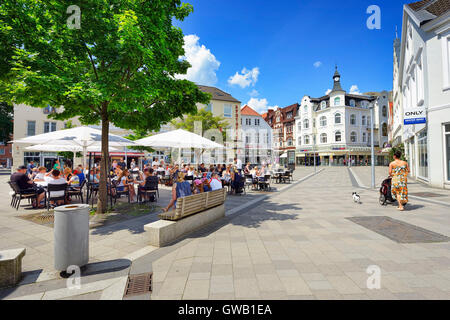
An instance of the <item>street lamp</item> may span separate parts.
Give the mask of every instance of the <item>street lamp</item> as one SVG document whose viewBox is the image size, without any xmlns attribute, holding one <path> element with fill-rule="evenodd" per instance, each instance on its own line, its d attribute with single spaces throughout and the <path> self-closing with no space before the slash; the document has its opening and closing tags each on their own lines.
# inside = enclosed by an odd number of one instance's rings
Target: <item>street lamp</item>
<svg viewBox="0 0 450 320">
<path fill-rule="evenodd" d="M 374 105 L 370 105 L 369 107 L 370 111 L 371 129 L 371 188 L 374 189 L 375 187 L 375 160 L 374 141 Z"/>
<path fill-rule="evenodd" d="M 316 174 L 316 135 L 317 131 L 316 128 L 313 128 L 313 149 L 314 165 L 314 171 Z"/>
</svg>

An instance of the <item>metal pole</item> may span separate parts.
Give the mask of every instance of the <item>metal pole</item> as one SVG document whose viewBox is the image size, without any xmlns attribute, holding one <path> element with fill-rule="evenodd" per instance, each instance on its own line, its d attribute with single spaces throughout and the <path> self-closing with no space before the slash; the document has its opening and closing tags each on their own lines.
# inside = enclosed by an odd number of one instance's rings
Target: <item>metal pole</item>
<svg viewBox="0 0 450 320">
<path fill-rule="evenodd" d="M 374 189 L 375 187 L 375 160 L 374 141 L 374 106 L 372 106 L 370 107 L 371 119 L 371 188 Z"/>
<path fill-rule="evenodd" d="M 316 174 L 316 153 L 315 149 L 316 143 L 316 137 L 314 134 L 313 139 L 313 150 L 314 156 L 313 154 L 314 158 L 314 171 Z"/>
</svg>

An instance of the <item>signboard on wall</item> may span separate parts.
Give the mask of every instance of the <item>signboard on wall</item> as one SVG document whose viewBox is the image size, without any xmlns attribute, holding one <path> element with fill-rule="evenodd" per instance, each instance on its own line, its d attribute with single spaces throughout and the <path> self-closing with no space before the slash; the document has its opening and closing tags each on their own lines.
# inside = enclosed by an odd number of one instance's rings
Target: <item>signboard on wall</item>
<svg viewBox="0 0 450 320">
<path fill-rule="evenodd" d="M 426 111 L 424 107 L 421 107 L 417 108 L 409 108 L 404 111 L 404 125 L 406 125 L 423 124 L 427 122 L 427 120 Z"/>
</svg>

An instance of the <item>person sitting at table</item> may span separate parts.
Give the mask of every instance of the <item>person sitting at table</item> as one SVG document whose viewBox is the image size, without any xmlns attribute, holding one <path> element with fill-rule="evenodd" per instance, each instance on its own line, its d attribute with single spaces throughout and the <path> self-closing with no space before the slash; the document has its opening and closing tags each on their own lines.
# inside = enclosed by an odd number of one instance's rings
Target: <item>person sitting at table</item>
<svg viewBox="0 0 450 320">
<path fill-rule="evenodd" d="M 27 171 L 27 167 L 22 165 L 18 167 L 17 172 L 13 173 L 10 178 L 10 181 L 16 183 L 22 193 L 27 194 L 37 193 L 37 198 L 35 202 L 33 202 L 33 208 L 42 208 L 45 206 L 41 206 L 40 203 L 45 197 L 45 191 L 43 188 L 36 185 L 33 182 L 26 173 Z"/>
<path fill-rule="evenodd" d="M 79 178 L 80 177 L 76 174 L 73 174 L 70 172 L 68 178 L 68 183 L 71 189 L 74 190 L 75 188 L 79 188 L 81 184 Z M 69 172 L 70 170 L 70 168 L 69 167 Z"/>
<path fill-rule="evenodd" d="M 256 179 L 259 175 L 259 169 L 256 165 L 250 172 L 252 175 L 253 179 Z"/>
<path fill-rule="evenodd" d="M 210 184 L 208 179 L 206 178 L 202 178 L 203 190 L 203 192 L 208 192 L 212 191 L 212 188 Z"/>
<path fill-rule="evenodd" d="M 72 176 L 72 171 L 70 167 L 65 167 L 63 171 L 63 176 L 68 182 Z"/>
<path fill-rule="evenodd" d="M 207 171 L 206 167 L 205 169 L 205 164 L 203 163 L 201 163 L 199 168 L 198 169 L 199 172 L 203 173 Z"/>
<path fill-rule="evenodd" d="M 31 172 L 30 177 L 31 180 L 35 180 L 34 179 L 38 172 L 38 168 L 36 167 L 34 167 Z"/>
<path fill-rule="evenodd" d="M 250 174 L 251 168 L 251 166 L 250 162 L 247 162 L 246 166 L 244 168 L 244 174 Z"/>
<path fill-rule="evenodd" d="M 62 176 L 60 171 L 54 168 L 51 172 L 50 178 L 48 182 L 48 185 L 59 185 L 64 184 L 68 185 L 66 179 Z M 60 197 L 64 196 L 65 192 L 66 191 L 62 190 L 60 191 L 50 191 L 50 197 Z M 63 200 L 56 200 L 56 205 L 63 205 L 65 201 Z M 51 205 L 54 206 L 55 204 L 52 200 Z"/>
<path fill-rule="evenodd" d="M 201 179 L 195 179 L 193 183 L 193 194 L 196 194 L 203 193 L 204 189 L 203 188 L 203 184 Z"/>
<path fill-rule="evenodd" d="M 226 183 L 230 182 L 231 178 L 231 166 L 229 165 L 227 166 L 225 171 L 223 171 L 222 176 L 222 177 Z"/>
<path fill-rule="evenodd" d="M 38 168 L 38 172 L 34 178 L 33 182 L 45 182 L 46 180 L 46 174 L 47 168 L 42 166 Z"/>
<path fill-rule="evenodd" d="M 119 192 L 122 191 L 128 191 L 130 195 L 130 201 L 133 202 L 135 197 L 134 181 L 130 176 L 129 172 L 127 168 L 125 168 L 118 177 L 118 182 L 117 189 Z"/>
<path fill-rule="evenodd" d="M 186 175 L 189 176 L 195 176 L 196 174 L 196 170 L 195 172 L 194 167 L 190 166 L 192 167 L 189 167 L 189 168 Z"/>
<path fill-rule="evenodd" d="M 209 180 L 209 184 L 211 188 L 212 191 L 219 190 L 223 188 L 222 183 L 219 178 L 219 176 L 217 172 L 214 172 L 211 177 L 211 180 Z"/>
<path fill-rule="evenodd" d="M 240 187 L 242 179 L 242 177 L 238 170 L 236 166 L 233 166 L 231 174 L 231 186 L 233 191 L 237 194 L 241 192 Z"/>
<path fill-rule="evenodd" d="M 95 184 L 99 184 L 99 177 L 98 172 L 97 174 L 98 168 L 97 170 L 91 169 L 90 172 L 89 178 L 90 184 L 95 185 Z"/>
<path fill-rule="evenodd" d="M 79 165 L 78 166 L 76 170 L 76 174 L 78 175 L 80 185 L 82 184 L 85 179 L 85 175 L 84 170 L 82 165 L 81 164 Z"/>
<path fill-rule="evenodd" d="M 141 180 L 138 186 L 138 187 L 144 194 L 144 196 L 145 200 L 149 200 L 153 201 L 155 199 L 155 195 L 151 193 L 152 199 L 147 199 L 148 194 L 144 191 L 147 189 L 156 184 L 157 186 L 158 182 L 158 177 L 154 175 L 154 172 L 152 168 L 145 168 L 143 172 L 140 176 L 140 180 Z"/>
<path fill-rule="evenodd" d="M 176 203 L 178 198 L 185 197 L 191 195 L 192 193 L 190 185 L 187 181 L 184 180 L 185 174 L 181 172 L 178 172 L 176 181 L 175 182 L 172 187 L 172 198 L 170 202 L 166 208 L 163 208 L 163 211 L 166 212 L 172 207 L 176 208 Z"/>
<path fill-rule="evenodd" d="M 264 176 L 266 173 L 266 167 L 264 163 L 259 171 L 259 177 L 264 177 Z"/>
</svg>

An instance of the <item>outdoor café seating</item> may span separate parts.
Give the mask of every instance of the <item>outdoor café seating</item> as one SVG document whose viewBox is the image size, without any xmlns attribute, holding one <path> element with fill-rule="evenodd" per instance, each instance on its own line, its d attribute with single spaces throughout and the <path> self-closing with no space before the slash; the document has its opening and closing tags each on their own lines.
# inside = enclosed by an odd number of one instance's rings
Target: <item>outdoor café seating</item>
<svg viewBox="0 0 450 320">
<path fill-rule="evenodd" d="M 16 182 L 8 181 L 8 183 L 12 189 L 14 193 L 13 192 L 12 198 L 11 205 L 18 210 L 20 206 L 21 200 L 26 199 L 30 202 L 31 200 L 36 199 L 38 195 L 37 192 L 29 193 L 30 192 L 25 192 L 19 188 L 19 187 Z"/>
<path fill-rule="evenodd" d="M 141 187 L 138 187 L 138 193 L 137 198 L 138 196 L 138 200 L 141 204 L 143 201 L 143 199 L 147 199 L 154 198 L 156 202 L 159 197 L 158 180 L 150 180 L 149 184 Z"/>
<path fill-rule="evenodd" d="M 48 184 L 46 188 L 46 198 L 47 212 L 50 208 L 50 202 L 54 201 L 56 205 L 57 201 L 66 201 L 67 193 L 67 184 Z M 60 191 L 64 191 L 62 195 L 58 195 Z"/>
<path fill-rule="evenodd" d="M 123 195 L 127 196 L 129 204 L 131 201 L 129 189 L 124 187 L 123 190 L 119 190 L 118 187 L 118 180 L 113 179 L 111 182 L 112 195 L 114 200 L 114 204 L 116 203 L 118 198 L 119 198 Z"/>
<path fill-rule="evenodd" d="M 79 187 L 69 188 L 67 191 L 68 196 L 72 197 L 76 197 L 80 199 L 81 203 L 84 203 L 83 192 L 84 187 L 86 184 L 86 180 L 83 180 L 83 181 Z"/>
</svg>

